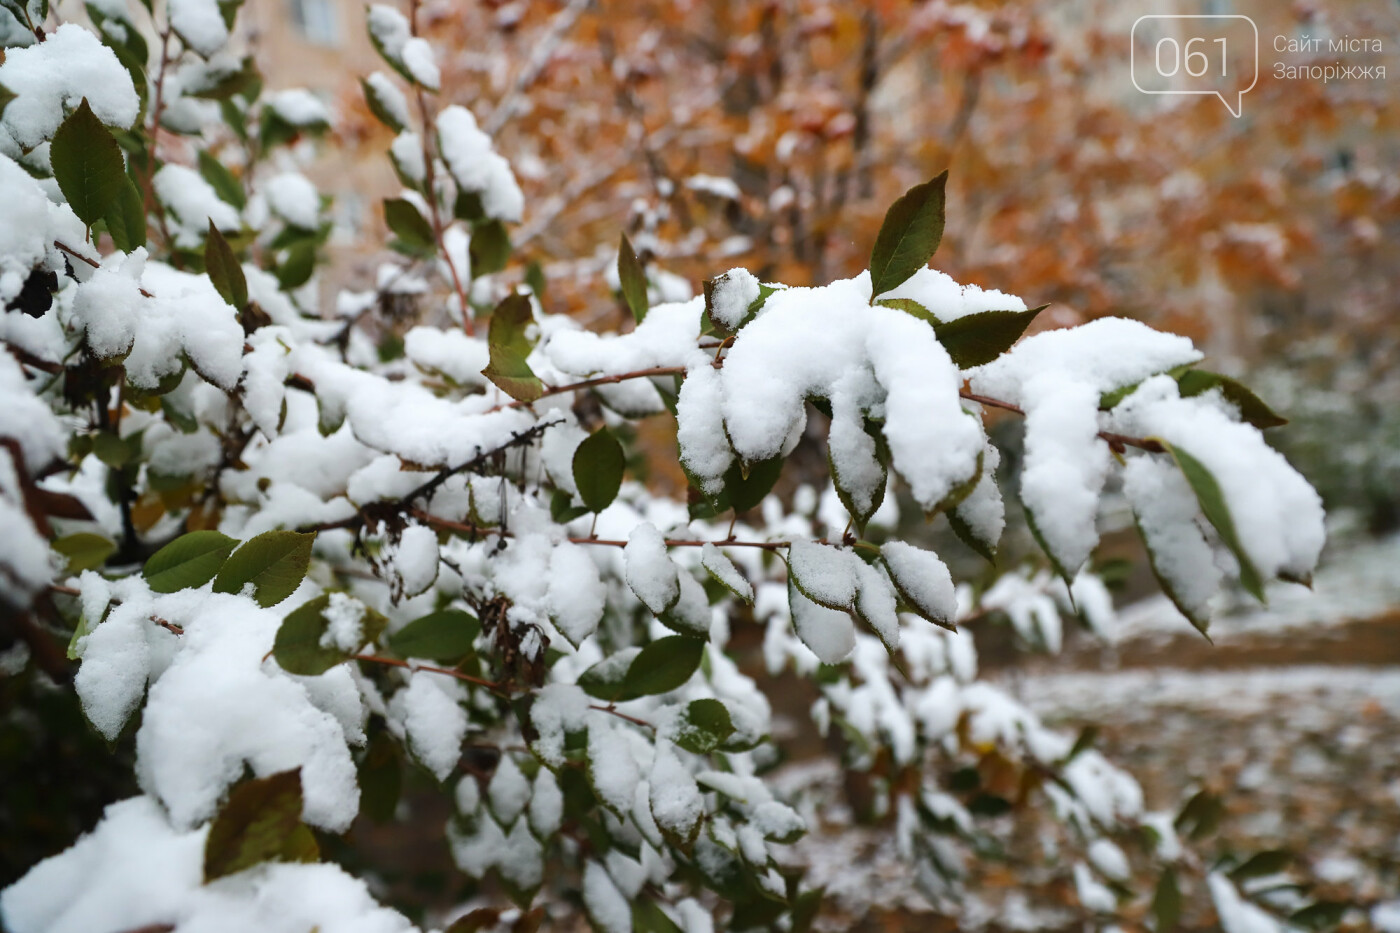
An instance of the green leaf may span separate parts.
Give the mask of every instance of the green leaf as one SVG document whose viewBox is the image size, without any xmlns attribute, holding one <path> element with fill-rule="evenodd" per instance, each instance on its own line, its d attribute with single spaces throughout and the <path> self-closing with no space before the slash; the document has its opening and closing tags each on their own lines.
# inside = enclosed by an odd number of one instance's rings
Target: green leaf
<svg viewBox="0 0 1400 933">
<path fill-rule="evenodd" d="M 1048 559 L 1054 572 L 1064 580 L 1067 586 L 1071 585 L 1079 568 L 1074 568 L 1073 573 L 1069 568 L 1065 567 L 1058 556 L 1052 551 L 1040 532 L 1033 511 L 1027 506 L 1024 510 L 1026 522 L 1034 540 Z"/>
<path fill-rule="evenodd" d="M 1216 830 L 1224 814 L 1224 806 L 1219 797 L 1207 790 L 1201 790 L 1191 797 L 1174 820 L 1174 828 L 1180 833 L 1187 834 L 1192 840 L 1198 840 L 1208 835 Z"/>
<path fill-rule="evenodd" d="M 873 296 L 877 297 L 899 286 L 919 269 L 925 267 L 938 248 L 943 233 L 945 216 L 945 192 L 947 177 L 946 171 L 930 181 L 912 188 L 889 208 L 873 248 L 870 263 Z"/>
<path fill-rule="evenodd" d="M 436 253 L 436 239 L 431 225 L 414 204 L 403 198 L 384 199 L 384 214 L 387 225 L 407 250 L 421 256 L 430 256 Z"/>
<path fill-rule="evenodd" d="M 212 580 L 222 567 L 232 551 L 238 545 L 238 541 L 214 530 L 203 530 L 185 534 L 163 547 L 148 559 L 143 569 L 143 575 L 151 589 L 158 593 L 171 593 L 183 589 L 200 587 Z"/>
<path fill-rule="evenodd" d="M 628 694 L 642 696 L 664 693 L 676 689 L 686 683 L 699 666 L 706 643 L 701 639 L 680 635 L 663 637 L 645 646 L 629 667 L 625 681 L 625 689 Z"/>
<path fill-rule="evenodd" d="M 858 507 L 855 499 L 848 488 L 847 478 L 843 476 L 831 454 L 831 448 L 828 444 L 828 470 L 839 499 L 842 505 L 853 519 L 858 534 L 863 534 L 868 522 L 883 504 L 888 484 L 888 466 L 890 458 L 887 443 L 882 432 L 867 419 L 864 427 L 866 432 L 874 441 L 877 464 L 880 470 L 881 478 L 875 485 L 875 490 L 867 509 L 863 510 Z"/>
<path fill-rule="evenodd" d="M 1183 616 L 1209 641 L 1210 637 L 1208 633 L 1211 618 L 1190 606 L 1182 599 L 1174 580 L 1162 571 L 1156 554 L 1136 515 L 1134 515 L 1135 525 L 1148 557 L 1149 565 L 1161 589 Z"/>
<path fill-rule="evenodd" d="M 1025 311 L 989 311 L 968 315 L 934 327 L 935 335 L 961 370 L 989 363 L 1010 348 L 1021 336 L 1032 321 L 1048 304 Z"/>
<path fill-rule="evenodd" d="M 586 507 L 573 505 L 573 497 L 563 489 L 554 489 L 551 495 L 550 507 L 551 519 L 557 524 L 566 524 L 590 512 Z"/>
<path fill-rule="evenodd" d="M 632 648 L 616 652 L 591 666 L 580 675 L 576 683 L 587 695 L 609 702 L 635 698 L 638 694 L 629 694 L 626 688 L 626 682 L 631 664 L 640 653 L 640 649 Z"/>
<path fill-rule="evenodd" d="M 277 664 L 289 673 L 306 676 L 316 676 L 350 659 L 350 653 L 335 647 L 323 647 L 320 641 L 330 625 L 323 613 L 330 603 L 330 594 L 324 594 L 304 604 L 286 617 L 276 633 L 272 654 Z"/>
<path fill-rule="evenodd" d="M 115 543 L 103 536 L 91 533 L 77 533 L 55 540 L 51 545 L 52 549 L 67 559 L 66 573 L 73 574 L 101 567 L 117 548 Z"/>
<path fill-rule="evenodd" d="M 386 105 L 366 79 L 361 78 L 360 82 L 365 99 L 372 114 L 384 125 L 396 133 L 402 133 L 406 128 L 403 123 L 395 117 L 391 108 Z"/>
<path fill-rule="evenodd" d="M 1258 852 L 1241 864 L 1228 872 L 1228 876 L 1235 882 L 1283 872 L 1293 861 L 1293 856 L 1287 850 L 1275 849 Z"/>
<path fill-rule="evenodd" d="M 249 299 L 245 275 L 230 245 L 211 220 L 206 238 L 204 255 L 206 271 L 212 283 L 222 298 L 238 312 L 247 306 Z"/>
<path fill-rule="evenodd" d="M 0 117 L 3 117 L 4 111 L 8 104 L 18 96 L 3 85 L 0 85 Z"/>
<path fill-rule="evenodd" d="M 1351 905 L 1345 902 L 1327 901 L 1320 901 L 1297 911 L 1289 917 L 1289 922 L 1313 930 L 1321 930 L 1334 927 L 1340 923 Z"/>
<path fill-rule="evenodd" d="M 480 193 L 476 191 L 460 190 L 454 202 L 454 216 L 458 219 L 474 224 L 480 223 L 487 220 Z"/>
<path fill-rule="evenodd" d="M 1265 602 L 1263 582 L 1239 539 L 1233 519 L 1218 482 L 1204 464 L 1182 448 L 1162 442 L 1164 447 L 1171 453 L 1195 494 L 1203 514 L 1215 528 L 1221 539 L 1234 554 L 1240 566 L 1240 580 L 1245 589 L 1259 600 Z"/>
<path fill-rule="evenodd" d="M 505 268 L 511 253 L 511 246 L 508 234 L 503 224 L 497 219 L 474 225 L 469 247 L 469 257 L 472 277 L 499 272 Z"/>
<path fill-rule="evenodd" d="M 287 256 L 274 272 L 282 290 L 293 290 L 305 284 L 313 275 L 316 259 L 316 245 L 314 240 L 303 240 L 290 247 L 287 251 Z"/>
<path fill-rule="evenodd" d="M 677 745 L 689 751 L 699 754 L 707 754 L 724 743 L 735 730 L 729 713 L 724 704 L 716 699 L 705 698 L 690 702 L 677 724 L 674 740 Z"/>
<path fill-rule="evenodd" d="M 1092 747 L 1098 738 L 1100 730 L 1097 726 L 1091 724 L 1082 728 L 1072 747 L 1063 760 L 1061 764 L 1067 764 Z"/>
<path fill-rule="evenodd" d="M 537 261 L 532 260 L 528 265 L 523 279 L 536 299 L 542 299 L 545 293 L 547 285 L 546 279 L 541 266 Z"/>
<path fill-rule="evenodd" d="M 123 183 L 104 217 L 107 228 L 117 249 L 127 253 L 147 243 L 147 225 L 144 201 L 134 181 L 124 173 Z"/>
<path fill-rule="evenodd" d="M 1156 886 L 1151 905 L 1151 911 L 1156 920 L 1155 933 L 1172 933 L 1179 921 L 1181 910 L 1181 896 L 1176 877 L 1175 869 L 1169 866 L 1164 868 Z"/>
<path fill-rule="evenodd" d="M 372 29 L 367 30 L 372 45 L 375 50 L 386 63 L 407 82 L 414 87 L 424 87 L 417 82 L 404 63 L 400 56 L 391 56 Z"/>
<path fill-rule="evenodd" d="M 1224 398 L 1238 408 L 1243 420 L 1262 430 L 1287 424 L 1287 420 L 1277 414 L 1246 386 L 1227 376 L 1202 370 L 1191 369 L 1177 376 L 1180 396 L 1187 397 L 1198 395 L 1215 388 L 1219 388 Z"/>
<path fill-rule="evenodd" d="M 429 614 L 412 622 L 389 636 L 388 647 L 401 658 L 421 658 L 443 663 L 456 664 L 474 653 L 474 641 L 481 629 L 479 619 L 462 610 L 448 609 Z"/>
<path fill-rule="evenodd" d="M 901 310 L 920 320 L 925 321 L 936 328 L 941 323 L 936 316 L 916 300 L 905 298 L 883 298 L 876 301 L 876 305 L 889 307 Z"/>
<path fill-rule="evenodd" d="M 625 456 L 621 445 L 611 431 L 604 426 L 581 442 L 575 451 L 572 462 L 573 475 L 581 498 L 591 512 L 600 512 L 607 508 L 617 496 L 625 469 Z"/>
<path fill-rule="evenodd" d="M 617 266 L 622 295 L 637 324 L 644 320 L 649 309 L 647 297 L 648 288 L 645 272 L 625 232 L 621 236 Z"/>
<path fill-rule="evenodd" d="M 230 555 L 214 581 L 214 591 L 220 593 L 239 593 L 249 582 L 254 586 L 254 600 L 264 608 L 275 605 L 289 596 L 299 587 L 308 569 L 315 534 L 289 531 L 268 531 L 246 542 Z"/>
<path fill-rule="evenodd" d="M 393 819 L 401 793 L 403 774 L 403 757 L 397 742 L 385 731 L 381 729 L 373 732 L 364 755 L 358 767 L 358 783 L 361 789 L 361 811 L 376 822 L 387 822 Z"/>
<path fill-rule="evenodd" d="M 198 155 L 198 169 L 200 174 L 214 189 L 220 199 L 240 209 L 246 207 L 246 195 L 240 182 L 228 168 L 206 150 L 201 150 Z"/>
<path fill-rule="evenodd" d="M 483 374 L 511 397 L 522 402 L 532 402 L 541 397 L 544 391 L 543 384 L 525 360 L 531 349 L 526 330 L 534 319 L 530 299 L 524 294 L 512 293 L 501 302 L 492 314 L 488 335 L 490 361 Z"/>
<path fill-rule="evenodd" d="M 757 506 L 771 492 L 781 473 L 785 460 L 781 455 L 765 460 L 748 464 L 747 475 L 738 463 L 734 464 L 725 475 L 725 492 L 729 505 L 737 513 L 743 513 Z"/>
<path fill-rule="evenodd" d="M 104 216 L 120 193 L 125 177 L 125 167 L 120 148 L 112 134 L 94 114 L 84 97 L 79 107 L 64 122 L 55 133 L 50 146 L 50 159 L 55 179 L 62 193 L 80 220 L 89 227 Z"/>
<path fill-rule="evenodd" d="M 960 516 L 956 508 L 946 512 L 950 526 L 959 540 L 985 559 L 991 564 L 995 565 L 997 543 L 984 540 L 975 532 L 971 525 Z M 989 481 L 991 477 L 984 477 L 982 481 Z"/>
<path fill-rule="evenodd" d="M 683 929 L 668 917 L 656 902 L 647 898 L 642 898 L 635 901 L 632 906 L 632 929 L 638 933 L 684 933 Z"/>
<path fill-rule="evenodd" d="M 206 882 L 244 870 L 266 861 L 281 860 L 290 843 L 295 843 L 303 805 L 303 795 L 299 768 L 275 774 L 267 778 L 246 781 L 234 789 L 211 825 L 205 844 L 203 874 Z"/>
<path fill-rule="evenodd" d="M 446 929 L 445 933 L 477 933 L 482 930 L 495 928 L 498 924 L 500 919 L 500 911 L 493 908 L 482 907 L 473 910 L 458 918 Z"/>
</svg>

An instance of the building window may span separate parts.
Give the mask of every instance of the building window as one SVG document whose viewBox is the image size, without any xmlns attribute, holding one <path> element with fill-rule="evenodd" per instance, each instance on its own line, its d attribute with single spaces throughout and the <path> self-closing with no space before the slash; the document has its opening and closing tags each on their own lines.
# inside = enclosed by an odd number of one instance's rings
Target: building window
<svg viewBox="0 0 1400 933">
<path fill-rule="evenodd" d="M 333 0 L 288 0 L 291 18 L 300 33 L 308 42 L 326 46 L 338 46 L 340 41 L 337 17 Z"/>
</svg>

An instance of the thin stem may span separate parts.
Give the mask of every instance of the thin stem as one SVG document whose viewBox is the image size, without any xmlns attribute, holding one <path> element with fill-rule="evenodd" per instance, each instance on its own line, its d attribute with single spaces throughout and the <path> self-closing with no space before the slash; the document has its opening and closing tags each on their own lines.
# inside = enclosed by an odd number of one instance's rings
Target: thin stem
<svg viewBox="0 0 1400 933">
<path fill-rule="evenodd" d="M 164 82 L 171 62 L 170 47 L 172 28 L 168 23 L 161 33 L 161 50 L 160 65 L 153 92 L 151 115 L 151 140 L 143 182 L 143 207 L 146 217 L 155 212 L 166 245 L 173 248 L 173 242 L 163 210 L 158 210 L 153 185 L 161 118 L 164 106 Z"/>
<path fill-rule="evenodd" d="M 415 94 L 421 122 L 421 144 L 424 163 L 424 183 L 431 224 L 438 253 L 447 267 L 453 288 L 459 300 L 464 332 L 469 336 L 474 334 L 472 311 L 467 298 L 467 293 L 455 264 L 445 245 L 444 234 L 446 226 L 442 219 L 436 185 L 435 158 L 432 142 L 432 125 L 425 91 L 415 83 Z M 418 37 L 418 20 L 419 0 L 411 0 L 409 18 L 412 36 Z"/>
<path fill-rule="evenodd" d="M 409 514 L 424 524 L 437 529 L 479 537 L 494 535 L 504 538 L 514 537 L 513 532 L 492 526 L 483 526 L 440 518 L 418 509 L 411 509 Z M 748 547 L 775 551 L 791 547 L 791 541 L 757 541 L 728 539 L 715 541 L 683 539 L 667 539 L 663 542 L 669 547 L 702 547 L 708 543 L 720 547 Z M 588 536 L 569 538 L 570 543 L 623 548 L 628 542 L 618 539 L 606 539 Z M 818 543 L 829 543 L 823 540 Z"/>
<path fill-rule="evenodd" d="M 74 249 L 59 241 L 55 240 L 52 245 L 69 256 L 78 260 L 95 269 L 100 268 L 100 263 L 82 254 Z M 145 297 L 150 298 L 156 297 L 144 288 L 139 288 L 139 293 Z"/>
<path fill-rule="evenodd" d="M 683 375 L 686 371 L 686 367 L 656 367 L 619 374 L 595 377 L 578 382 L 559 386 L 545 387 L 540 398 L 557 395 L 601 385 L 613 384 L 634 379 L 670 375 Z M 536 400 L 529 402 L 515 401 L 497 406 L 487 411 L 488 413 L 504 409 L 517 409 L 533 404 Z"/>
<path fill-rule="evenodd" d="M 588 708 L 592 710 L 605 712 L 636 725 L 648 728 L 655 728 L 653 724 L 639 718 L 618 711 L 613 703 L 606 706 L 592 705 Z"/>
<path fill-rule="evenodd" d="M 397 659 L 374 655 L 353 655 L 353 660 L 369 662 L 406 669 L 412 672 L 424 671 L 446 675 L 462 681 L 483 687 L 501 696 L 509 697 L 508 693 L 504 692 L 503 685 L 495 682 L 477 678 L 455 670 L 427 665 L 413 664 L 409 662 Z"/>
</svg>

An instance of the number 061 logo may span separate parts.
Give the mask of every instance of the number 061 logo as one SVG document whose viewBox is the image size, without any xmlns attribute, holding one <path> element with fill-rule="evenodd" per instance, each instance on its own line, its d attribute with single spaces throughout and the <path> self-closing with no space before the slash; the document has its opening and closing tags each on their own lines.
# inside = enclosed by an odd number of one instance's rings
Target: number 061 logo
<svg viewBox="0 0 1400 933">
<path fill-rule="evenodd" d="M 1131 74 L 1134 85 L 1142 94 L 1211 95 L 1218 97 L 1234 117 L 1241 117 L 1244 95 L 1256 85 L 1258 76 L 1258 29 L 1251 18 L 1241 15 L 1146 15 L 1138 18 L 1132 28 L 1130 47 Z"/>
</svg>

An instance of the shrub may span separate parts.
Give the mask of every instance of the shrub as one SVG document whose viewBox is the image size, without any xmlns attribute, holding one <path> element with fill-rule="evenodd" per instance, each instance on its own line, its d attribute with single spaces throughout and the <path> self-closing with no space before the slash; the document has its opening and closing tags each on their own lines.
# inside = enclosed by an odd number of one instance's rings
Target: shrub
<svg viewBox="0 0 1400 933">
<path fill-rule="evenodd" d="M 316 316 L 317 266 L 330 230 L 320 193 L 280 155 L 328 126 L 328 112 L 306 91 L 266 92 L 252 63 L 226 50 L 237 4 L 176 0 L 151 15 L 162 44 L 153 77 L 141 28 L 110 3 L 88 4 L 93 30 L 69 22 L 45 34 L 44 0 L 4 0 L 11 44 L 0 72 L 4 324 L 0 576 L 12 673 L 30 664 L 74 689 L 93 728 L 110 742 L 134 734 L 140 795 L 111 805 L 95 830 L 0 894 L 6 926 L 17 932 L 212 924 L 233 929 L 407 930 L 409 923 L 319 850 L 360 816 L 392 820 L 406 769 L 427 774 L 454 802 L 446 837 L 461 871 L 514 901 L 471 912 L 451 928 L 536 927 L 550 909 L 580 906 L 598 929 L 807 928 L 821 897 L 782 854 L 819 814 L 764 779 L 779 759 L 764 682 L 788 671 L 814 684 L 816 727 L 840 736 L 844 768 L 869 778 L 872 803 L 934 904 L 956 900 L 969 856 L 988 856 L 993 822 L 1011 808 L 1042 807 L 1074 842 L 1060 873 L 1089 915 L 1153 908 L 1163 929 L 1179 912 L 1178 876 L 1202 876 L 1228 925 L 1266 916 L 1235 886 L 1264 863 L 1202 864 L 1175 837 L 1218 818 L 1216 798 L 1198 794 L 1179 817 L 1145 811 L 1139 786 L 1089 745 L 1049 729 L 1013 698 L 976 678 L 975 652 L 959 621 L 998 610 L 1047 647 L 1059 645 L 1061 612 L 1100 621 L 1108 594 L 1085 566 L 1096 546 L 1098 501 L 1109 480 L 1122 485 L 1164 591 L 1204 634 L 1210 598 L 1230 577 L 1259 598 L 1269 579 L 1307 580 L 1324 541 L 1318 496 L 1261 437 L 1279 419 L 1242 384 L 1204 369 L 1191 341 L 1115 317 L 1020 339 L 1041 309 L 929 269 L 943 231 L 945 175 L 913 188 L 890 208 L 862 275 L 815 288 L 787 287 L 736 268 L 713 277 L 697 299 L 671 302 L 625 235 L 618 246 L 616 295 L 635 321 L 624 333 L 594 334 L 540 306 L 543 277 L 513 265 L 509 234 L 525 207 L 510 166 L 464 106 L 434 106 L 439 72 L 413 18 L 382 4 L 369 9 L 370 36 L 396 78 L 374 73 L 362 85 L 372 112 L 398 135 L 388 153 L 404 190 L 382 206 L 400 262 L 385 264 L 376 293 L 339 295 L 336 320 Z M 991 408 L 1025 415 L 1019 495 L 1050 572 L 995 563 L 1005 509 L 983 416 Z M 991 589 L 956 584 L 939 555 L 891 534 L 898 500 L 948 524 L 1001 578 Z M 627 478 L 639 446 L 632 422 L 670 411 L 690 499 L 674 502 Z M 815 414 L 827 430 L 830 489 L 772 493 Z M 401 357 L 373 345 L 362 322 L 421 300 L 441 313 L 404 334 Z M 165 135 L 203 145 L 194 167 L 162 158 Z M 761 664 L 742 663 L 731 635 L 762 628 Z"/>
</svg>

